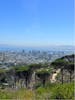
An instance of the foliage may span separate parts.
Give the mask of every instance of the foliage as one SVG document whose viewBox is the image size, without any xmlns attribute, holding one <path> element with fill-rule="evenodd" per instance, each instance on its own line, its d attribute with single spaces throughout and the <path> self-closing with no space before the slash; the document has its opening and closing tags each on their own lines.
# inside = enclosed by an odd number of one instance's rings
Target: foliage
<svg viewBox="0 0 75 100">
<path fill-rule="evenodd" d="M 63 59 L 56 59 L 55 61 L 50 64 L 56 68 L 57 66 L 57 68 L 60 67 L 60 68 L 65 65 L 67 65 L 68 62 Z"/>
<path fill-rule="evenodd" d="M 7 100 L 5 99 L 14 99 L 12 100 L 16 99 L 19 100 L 17 99 L 21 100 L 25 100 L 23 99 L 28 100 L 33 100 L 34 96 L 34 93 L 32 91 L 24 89 L 20 89 L 19 91 L 13 90 L 9 90 L 11 89 L 7 90 L 0 90 L 0 99 L 2 100 L 3 99 Z M 8 91 L 9 91 L 9 92 L 8 93 Z"/>
<path fill-rule="evenodd" d="M 69 67 L 70 65 L 73 69 L 74 67 L 74 63 L 73 58 L 74 60 L 74 54 L 72 55 L 68 55 L 61 58 L 59 58 L 52 62 L 51 65 L 55 68 L 60 68 L 58 67 L 63 68 L 61 67 L 65 66 L 63 67 L 67 69 L 68 67 L 71 68 Z M 71 59 L 72 57 L 72 61 Z M 67 60 L 66 61 L 66 59 L 67 59 Z"/>
<path fill-rule="evenodd" d="M 12 93 L 5 90 L 0 90 L 0 99 L 11 99 L 15 97 L 13 96 L 15 96 L 13 92 Z"/>
<path fill-rule="evenodd" d="M 49 100 L 54 99 L 52 100 L 56 99 L 54 100 L 58 99 L 61 100 L 62 99 L 67 100 L 71 99 L 69 100 L 74 100 L 74 83 L 64 83 L 63 85 L 61 84 L 53 84 L 55 83 L 52 84 L 48 83 L 45 87 L 41 86 L 35 90 L 31 91 L 33 90 L 22 89 L 16 90 L 9 90 L 11 89 L 7 90 L 1 90 L 0 88 L 0 99 L 18 99 L 22 100 L 20 99 L 25 100 Z"/>
<path fill-rule="evenodd" d="M 29 70 L 29 66 L 21 66 L 13 68 L 17 71 L 16 72 L 28 71 Z"/>
<path fill-rule="evenodd" d="M 3 73 L 8 72 L 8 70 L 1 68 L 0 69 L 0 74 Z"/>
<path fill-rule="evenodd" d="M 74 98 L 74 84 L 72 83 L 68 84 L 70 83 L 66 84 L 68 83 L 61 85 L 62 84 L 57 85 L 54 89 L 53 87 L 51 97 L 53 99 L 66 99 L 64 100 L 68 99 L 72 99 L 71 100 Z"/>
<path fill-rule="evenodd" d="M 0 99 L 19 99 L 34 100 L 45 100 L 58 99 L 62 100 L 60 99 L 72 99 L 70 100 L 74 99 L 74 83 L 65 83 L 67 84 L 63 83 L 65 84 L 52 83 L 52 84 L 48 81 L 46 80 L 49 80 L 49 77 L 53 70 L 55 70 L 55 68 L 66 69 L 70 72 L 70 71 L 73 72 L 74 70 L 74 64 L 75 63 L 66 61 L 63 59 L 58 59 L 56 60 L 50 64 L 55 67 L 53 68 L 52 69 L 50 65 L 50 69 L 48 66 L 48 64 L 44 63 L 46 64 L 36 64 L 26 65 L 18 66 L 8 69 L 10 70 L 1 69 L 0 67 L 0 75 L 4 76 L 3 77 L 3 79 L 6 75 L 7 76 L 6 74 L 8 74 L 10 77 L 10 75 L 13 76 L 15 75 L 10 73 L 13 72 L 12 73 L 17 73 L 17 75 L 19 76 L 19 74 L 21 75 L 21 79 L 23 77 L 25 78 L 25 74 L 27 76 L 29 76 L 25 79 L 28 79 L 28 77 L 30 78 L 29 79 L 27 82 L 28 83 L 30 79 L 31 78 L 31 74 L 32 74 L 34 70 L 41 81 L 40 83 L 38 81 L 37 85 L 35 82 L 35 87 L 34 85 L 35 89 L 33 91 L 25 89 L 17 89 L 19 90 L 11 89 L 8 90 L 4 89 L 0 89 Z M 60 75 L 60 72 L 57 76 L 58 79 Z M 43 84 L 41 84 L 42 81 Z M 8 73 L 5 72 L 10 72 Z M 25 73 L 27 72 L 28 74 Z M 19 72 L 18 74 L 17 72 Z M 5 73 L 6 73 L 5 75 L 4 73 Z M 0 77 L 1 79 L 1 76 Z M 47 83 L 48 82 L 50 83 Z"/>
<path fill-rule="evenodd" d="M 65 82 L 62 86 L 62 84 L 47 84 L 46 87 L 42 88 L 44 87 L 40 87 L 35 91 L 37 91 L 36 94 L 37 92 L 37 97 L 41 98 L 41 96 L 45 98 L 44 99 L 46 98 L 50 100 L 50 99 L 57 100 L 55 99 L 63 100 L 61 99 L 67 100 L 65 99 L 70 100 L 68 99 L 73 100 L 74 100 L 74 84 L 72 83 L 66 83 L 65 85 Z M 39 100 L 41 100 L 40 98 Z M 40 95 L 40 96 L 39 97 L 39 95 Z"/>
<path fill-rule="evenodd" d="M 51 70 L 50 68 L 43 68 L 38 70 L 37 69 L 36 74 L 42 74 L 40 75 L 45 74 L 50 74 Z"/>
<path fill-rule="evenodd" d="M 4 69 L 0 69 L 0 74 L 5 72 L 5 70 Z"/>
</svg>

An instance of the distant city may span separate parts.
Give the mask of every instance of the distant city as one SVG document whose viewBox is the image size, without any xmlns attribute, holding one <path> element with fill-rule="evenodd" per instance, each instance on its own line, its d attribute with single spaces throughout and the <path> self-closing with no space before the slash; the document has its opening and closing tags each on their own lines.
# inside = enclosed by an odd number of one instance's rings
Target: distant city
<svg viewBox="0 0 75 100">
<path fill-rule="evenodd" d="M 35 63 L 39 64 L 37 63 L 50 63 L 55 60 L 55 59 L 60 58 L 66 55 L 73 54 L 74 52 L 74 48 L 70 47 L 69 48 L 65 47 L 67 48 L 63 47 L 65 48 L 61 47 L 63 48 L 59 47 L 55 47 L 51 48 L 51 46 L 49 50 L 49 48 L 47 49 L 42 48 L 44 49 L 37 48 L 39 49 L 33 49 L 35 48 L 30 49 L 24 48 L 25 49 L 21 48 L 14 48 L 8 47 L 10 48 L 2 47 L 0 49 L 0 68 L 7 68 L 11 66 L 22 65 Z"/>
</svg>

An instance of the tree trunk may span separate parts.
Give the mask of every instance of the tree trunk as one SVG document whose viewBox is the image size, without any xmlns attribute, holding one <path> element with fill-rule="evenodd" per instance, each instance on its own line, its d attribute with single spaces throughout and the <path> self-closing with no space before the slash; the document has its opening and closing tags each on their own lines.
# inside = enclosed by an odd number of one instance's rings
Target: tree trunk
<svg viewBox="0 0 75 100">
<path fill-rule="evenodd" d="M 26 76 L 26 89 L 28 86 L 28 80 Z"/>
<path fill-rule="evenodd" d="M 63 69 L 61 69 L 61 79 L 63 85 Z"/>
<path fill-rule="evenodd" d="M 45 82 L 46 82 L 44 78 L 43 80 L 43 86 L 45 86 Z"/>
<path fill-rule="evenodd" d="M 69 74 L 70 72 L 70 83 L 71 81 L 71 74 L 72 74 L 70 70 Z"/>
</svg>

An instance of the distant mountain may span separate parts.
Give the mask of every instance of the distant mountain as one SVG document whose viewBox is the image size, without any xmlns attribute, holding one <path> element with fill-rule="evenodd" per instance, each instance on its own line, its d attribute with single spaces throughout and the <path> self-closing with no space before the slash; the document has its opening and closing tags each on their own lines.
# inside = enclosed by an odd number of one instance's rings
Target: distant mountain
<svg viewBox="0 0 75 100">
<path fill-rule="evenodd" d="M 10 45 L 0 44 L 0 50 L 5 50 L 3 51 L 8 50 L 24 50 L 22 49 L 27 50 L 43 50 L 56 51 L 65 51 L 66 50 L 75 51 L 75 46 L 70 46 L 64 45 L 66 46 L 62 45 L 64 46 L 47 46 L 43 47 L 45 46 L 41 47 L 30 47 L 22 46 L 18 46 Z"/>
</svg>

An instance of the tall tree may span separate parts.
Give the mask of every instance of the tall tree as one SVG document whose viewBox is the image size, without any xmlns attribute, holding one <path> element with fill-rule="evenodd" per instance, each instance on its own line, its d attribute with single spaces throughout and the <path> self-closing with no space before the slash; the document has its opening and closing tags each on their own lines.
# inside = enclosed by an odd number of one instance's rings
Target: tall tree
<svg viewBox="0 0 75 100">
<path fill-rule="evenodd" d="M 56 59 L 55 61 L 50 64 L 56 69 L 59 69 L 60 67 L 61 71 L 61 81 L 63 85 L 63 71 L 67 63 L 65 60 L 61 59 Z"/>
<path fill-rule="evenodd" d="M 41 80 L 43 85 L 44 86 L 45 86 L 47 78 L 48 79 L 49 78 L 51 71 L 50 69 L 41 69 L 37 71 L 36 74 Z"/>
</svg>

